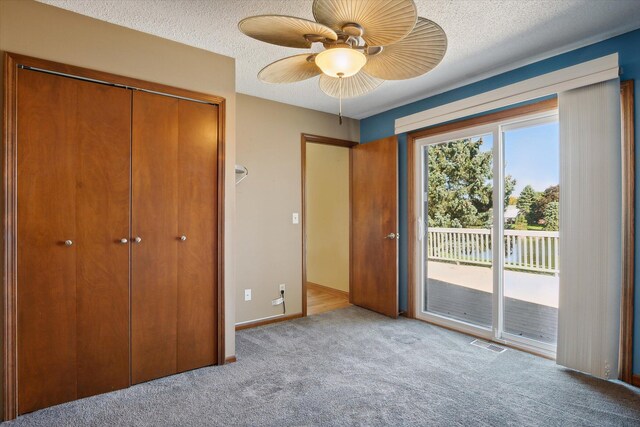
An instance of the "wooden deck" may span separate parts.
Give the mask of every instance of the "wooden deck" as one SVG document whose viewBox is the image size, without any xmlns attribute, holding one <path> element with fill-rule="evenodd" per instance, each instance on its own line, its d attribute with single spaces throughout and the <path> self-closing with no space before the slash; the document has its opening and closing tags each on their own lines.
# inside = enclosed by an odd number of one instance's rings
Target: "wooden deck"
<svg viewBox="0 0 640 427">
<path fill-rule="evenodd" d="M 427 311 L 433 313 L 485 327 L 492 327 L 492 294 L 490 293 L 429 278 L 425 298 Z M 556 344 L 557 328 L 557 308 L 506 297 L 505 302 L 505 332 L 547 343 Z"/>
</svg>

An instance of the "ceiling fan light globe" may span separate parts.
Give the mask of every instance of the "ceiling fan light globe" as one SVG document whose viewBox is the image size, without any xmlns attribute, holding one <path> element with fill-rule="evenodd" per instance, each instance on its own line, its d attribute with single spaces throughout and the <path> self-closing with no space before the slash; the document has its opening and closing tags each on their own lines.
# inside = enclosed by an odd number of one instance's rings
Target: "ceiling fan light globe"
<svg viewBox="0 0 640 427">
<path fill-rule="evenodd" d="M 349 48 L 332 48 L 319 53 L 315 58 L 315 64 L 321 69 L 323 73 L 331 77 L 349 77 L 358 73 L 367 62 L 366 56 L 362 53 L 356 50 Z"/>
</svg>

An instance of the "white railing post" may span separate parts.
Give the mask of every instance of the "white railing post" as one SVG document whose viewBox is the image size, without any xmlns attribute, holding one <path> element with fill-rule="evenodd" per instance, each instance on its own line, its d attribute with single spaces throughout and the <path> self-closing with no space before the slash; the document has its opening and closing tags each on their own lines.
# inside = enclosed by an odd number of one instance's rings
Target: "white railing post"
<svg viewBox="0 0 640 427">
<path fill-rule="evenodd" d="M 427 232 L 428 243 L 427 250 L 428 259 L 489 266 L 492 262 L 491 250 L 493 245 L 490 229 L 468 229 L 428 227 Z M 535 272 L 557 274 L 559 270 L 558 253 L 558 245 L 559 233 L 547 231 L 505 230 L 504 234 L 506 251 L 505 256 L 505 268 Z"/>
</svg>

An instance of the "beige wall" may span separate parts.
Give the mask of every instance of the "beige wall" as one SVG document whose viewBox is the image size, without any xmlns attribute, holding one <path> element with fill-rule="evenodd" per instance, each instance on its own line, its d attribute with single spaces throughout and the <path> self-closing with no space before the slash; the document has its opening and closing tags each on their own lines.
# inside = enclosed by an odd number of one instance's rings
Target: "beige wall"
<svg viewBox="0 0 640 427">
<path fill-rule="evenodd" d="M 301 313 L 301 280 L 302 257 L 301 248 L 301 225 L 292 225 L 292 212 L 301 212 L 301 133 L 306 133 L 355 141 L 359 141 L 359 121 L 346 119 L 340 127 L 337 116 L 275 102 L 238 93 L 237 100 L 237 163 L 244 165 L 249 169 L 249 176 L 237 186 L 237 261 L 236 322 L 243 322 L 282 314 L 282 306 L 272 307 L 271 300 L 278 297 L 278 284 L 286 283 L 287 314 Z M 246 288 L 252 289 L 252 301 L 245 302 L 243 296 Z M 296 90 L 293 86 L 283 86 L 283 90 Z"/>
<path fill-rule="evenodd" d="M 235 220 L 235 195 L 234 174 L 236 135 L 235 60 L 230 58 L 83 16 L 61 9 L 27 0 L 0 0 L 0 51 L 8 51 L 117 74 L 225 97 L 227 101 L 226 130 L 226 172 L 225 279 L 226 352 L 227 356 L 235 354 L 235 332 L 234 328 L 235 310 L 234 224 Z"/>
<path fill-rule="evenodd" d="M 306 143 L 306 192 L 305 196 L 306 208 L 307 260 L 307 281 L 347 292 L 349 292 L 349 148 L 312 143 Z"/>
</svg>

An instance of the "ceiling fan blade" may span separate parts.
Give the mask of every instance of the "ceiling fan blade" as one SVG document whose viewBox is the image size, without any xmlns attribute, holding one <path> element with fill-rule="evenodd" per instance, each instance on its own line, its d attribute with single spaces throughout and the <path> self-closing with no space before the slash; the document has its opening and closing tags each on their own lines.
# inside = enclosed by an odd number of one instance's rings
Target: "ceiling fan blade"
<svg viewBox="0 0 640 427">
<path fill-rule="evenodd" d="M 316 55 L 310 54 L 302 54 L 284 58 L 267 65 L 259 72 L 258 76 L 262 81 L 270 83 L 292 83 L 308 79 L 316 76 L 322 73 L 320 69 L 313 60 L 309 61 L 310 57 L 311 59 Z"/>
<path fill-rule="evenodd" d="M 368 57 L 367 62 L 363 69 L 371 75 L 386 80 L 398 80 L 414 78 L 424 74 L 436 67 L 444 56 L 447 48 L 447 38 L 442 28 L 430 20 L 420 17 L 413 31 L 404 39 L 392 45 L 384 47 L 380 53 Z"/>
<path fill-rule="evenodd" d="M 337 40 L 337 34 L 330 28 L 317 22 L 295 17 L 280 15 L 260 15 L 246 18 L 239 22 L 238 27 L 243 33 L 253 38 L 269 43 L 281 46 L 297 48 L 309 48 L 313 43 L 304 36 L 318 36 L 319 39 Z"/>
<path fill-rule="evenodd" d="M 363 95 L 374 90 L 384 82 L 383 80 L 373 77 L 362 71 L 350 77 L 342 78 L 342 97 L 343 99 L 355 97 Z M 326 94 L 333 97 L 338 98 L 340 97 L 340 79 L 332 77 L 322 74 L 319 80 L 319 85 L 322 91 Z"/>
<path fill-rule="evenodd" d="M 314 0 L 313 7 L 314 18 L 319 22 L 337 31 L 342 31 L 347 24 L 359 24 L 364 30 L 362 37 L 369 46 L 385 46 L 397 42 L 409 34 L 416 24 L 417 16 L 417 10 L 413 0 Z"/>
</svg>

